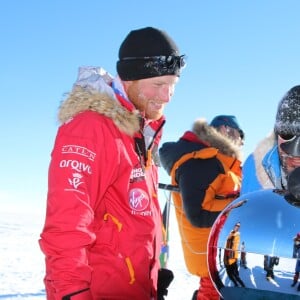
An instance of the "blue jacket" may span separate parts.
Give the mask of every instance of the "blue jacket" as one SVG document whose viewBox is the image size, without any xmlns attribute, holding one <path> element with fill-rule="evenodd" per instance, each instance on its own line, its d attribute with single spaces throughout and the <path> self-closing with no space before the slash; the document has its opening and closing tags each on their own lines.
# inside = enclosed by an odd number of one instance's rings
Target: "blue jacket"
<svg viewBox="0 0 300 300">
<path fill-rule="evenodd" d="M 262 189 L 275 188 L 282 188 L 281 179 L 281 172 L 278 148 L 275 135 L 273 133 L 261 141 L 256 148 L 253 153 L 249 155 L 243 165 L 243 174 L 242 179 L 241 194 L 247 193 Z"/>
</svg>

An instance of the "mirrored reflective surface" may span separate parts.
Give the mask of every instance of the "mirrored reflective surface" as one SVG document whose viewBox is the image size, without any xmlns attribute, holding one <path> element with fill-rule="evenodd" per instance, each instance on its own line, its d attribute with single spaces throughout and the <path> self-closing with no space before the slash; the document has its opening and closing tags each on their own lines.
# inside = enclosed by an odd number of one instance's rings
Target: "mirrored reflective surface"
<svg viewBox="0 0 300 300">
<path fill-rule="evenodd" d="M 210 274 L 219 292 L 225 300 L 244 299 L 300 299 L 300 278 L 293 287 L 297 258 L 293 258 L 294 238 L 300 231 L 300 212 L 299 203 L 278 191 L 270 190 L 264 190 L 244 195 L 233 202 L 221 213 L 213 226 L 208 245 L 208 262 Z"/>
</svg>

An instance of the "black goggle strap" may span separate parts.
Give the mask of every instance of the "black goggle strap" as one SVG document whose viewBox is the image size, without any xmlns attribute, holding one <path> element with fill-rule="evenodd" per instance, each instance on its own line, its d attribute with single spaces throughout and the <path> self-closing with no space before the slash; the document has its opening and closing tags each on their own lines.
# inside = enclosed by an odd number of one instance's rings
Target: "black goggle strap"
<svg viewBox="0 0 300 300">
<path fill-rule="evenodd" d="M 140 60 L 149 61 L 149 63 L 157 64 L 166 68 L 168 68 L 173 67 L 177 65 L 181 68 L 184 68 L 186 65 L 186 55 L 177 56 L 173 55 L 168 55 L 170 56 L 155 56 L 135 57 L 125 57 L 120 60 L 125 61 L 136 61 Z"/>
</svg>

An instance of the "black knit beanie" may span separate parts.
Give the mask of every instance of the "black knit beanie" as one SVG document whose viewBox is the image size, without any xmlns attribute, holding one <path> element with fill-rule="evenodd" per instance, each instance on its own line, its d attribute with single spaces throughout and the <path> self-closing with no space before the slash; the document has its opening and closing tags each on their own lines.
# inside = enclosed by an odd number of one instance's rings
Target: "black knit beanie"
<svg viewBox="0 0 300 300">
<path fill-rule="evenodd" d="M 281 100 L 278 105 L 274 130 L 275 130 L 275 133 L 283 135 L 300 135 L 300 86 L 295 86 L 289 90 Z"/>
<path fill-rule="evenodd" d="M 119 60 L 117 63 L 117 72 L 121 79 L 125 81 L 131 80 L 135 80 L 166 75 L 180 75 L 180 70 L 184 65 L 179 53 L 179 49 L 175 43 L 167 33 L 161 30 L 151 27 L 141 28 L 130 32 L 122 43 L 119 50 Z M 173 61 L 167 61 L 167 56 L 173 56 Z"/>
</svg>

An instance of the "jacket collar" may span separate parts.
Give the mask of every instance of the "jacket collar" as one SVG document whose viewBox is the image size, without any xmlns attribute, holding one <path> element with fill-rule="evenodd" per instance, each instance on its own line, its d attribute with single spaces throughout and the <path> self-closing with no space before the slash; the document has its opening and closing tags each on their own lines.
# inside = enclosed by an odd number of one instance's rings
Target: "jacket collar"
<svg viewBox="0 0 300 300">
<path fill-rule="evenodd" d="M 205 120 L 200 119 L 195 121 L 193 127 L 192 134 L 194 135 L 193 139 L 198 139 L 198 143 L 199 142 L 207 146 L 217 148 L 222 153 L 229 156 L 242 160 L 242 153 L 239 146 L 234 143 L 231 139 L 223 135 L 213 127 L 208 125 Z M 191 140 L 191 134 L 187 133 L 189 134 L 183 136 L 183 138 L 187 137 Z"/>
</svg>

